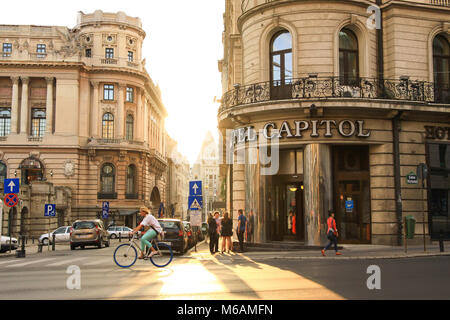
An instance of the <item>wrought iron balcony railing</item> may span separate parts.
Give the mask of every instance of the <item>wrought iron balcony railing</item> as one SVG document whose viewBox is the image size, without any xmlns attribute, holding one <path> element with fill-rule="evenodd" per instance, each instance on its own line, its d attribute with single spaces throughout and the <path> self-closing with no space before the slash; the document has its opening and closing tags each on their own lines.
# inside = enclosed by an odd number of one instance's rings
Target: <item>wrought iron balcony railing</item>
<svg viewBox="0 0 450 320">
<path fill-rule="evenodd" d="M 278 81 L 272 81 L 262 82 L 244 86 L 235 86 L 235 89 L 224 94 L 219 112 L 224 111 L 236 106 L 260 102 L 293 99 L 317 99 L 340 98 L 375 99 L 399 100 L 416 101 L 421 102 L 450 104 L 450 88 L 448 84 L 444 85 L 439 85 L 429 82 L 405 79 L 395 80 L 385 80 L 381 82 L 377 79 L 371 78 L 362 78 L 353 81 L 345 80 L 339 77 L 329 77 L 325 78 L 315 77 L 307 77 L 305 78 L 292 79 L 286 80 L 283 84 Z"/>
</svg>

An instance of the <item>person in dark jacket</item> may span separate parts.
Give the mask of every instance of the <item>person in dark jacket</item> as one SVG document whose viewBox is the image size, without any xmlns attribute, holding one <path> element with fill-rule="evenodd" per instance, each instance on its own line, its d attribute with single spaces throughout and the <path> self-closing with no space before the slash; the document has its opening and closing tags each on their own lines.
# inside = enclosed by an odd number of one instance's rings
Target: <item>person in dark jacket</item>
<svg viewBox="0 0 450 320">
<path fill-rule="evenodd" d="M 221 235 L 222 237 L 222 249 L 221 253 L 225 253 L 225 249 L 229 254 L 231 249 L 232 251 L 232 244 L 231 237 L 233 233 L 232 229 L 232 225 L 233 223 L 229 216 L 228 212 L 225 212 L 224 217 L 222 221 Z"/>
<path fill-rule="evenodd" d="M 211 254 L 218 252 L 218 241 L 219 235 L 217 231 L 218 227 L 217 222 L 216 224 L 216 219 L 212 217 L 211 216 L 208 220 L 208 222 L 209 230 L 208 230 L 210 241 L 209 246 L 210 244 L 210 250 Z"/>
</svg>

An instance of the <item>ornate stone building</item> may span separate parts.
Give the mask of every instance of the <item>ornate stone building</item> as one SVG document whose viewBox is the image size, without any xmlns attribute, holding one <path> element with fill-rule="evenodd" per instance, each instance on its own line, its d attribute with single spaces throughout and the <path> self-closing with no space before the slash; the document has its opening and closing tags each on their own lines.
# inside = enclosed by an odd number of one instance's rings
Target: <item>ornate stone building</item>
<svg viewBox="0 0 450 320">
<path fill-rule="evenodd" d="M 20 205 L 4 217 L 3 232 L 8 234 L 8 226 L 15 235 L 20 232 L 30 235 L 40 234 L 48 228 L 49 219 L 44 217 L 44 203 L 56 203 L 57 217 L 49 220 L 51 228 L 72 223 L 76 219 L 101 217 L 102 202 L 110 202 L 110 216 L 106 224 L 113 222 L 130 225 L 136 223 L 135 211 L 143 204 L 157 209 L 165 199 L 165 180 L 164 175 L 167 165 L 165 155 L 164 123 L 167 113 L 162 101 L 159 87 L 155 85 L 145 68 L 145 60 L 142 56 L 142 45 L 146 35 L 139 18 L 129 17 L 122 12 L 106 13 L 99 10 L 91 14 L 79 13 L 77 25 L 72 29 L 54 26 L 0 25 L 0 133 L 0 171 L 4 178 L 19 178 L 21 182 Z"/>
<path fill-rule="evenodd" d="M 242 157 L 221 166 L 221 175 L 227 179 L 227 206 L 236 218 L 238 208 L 254 214 L 254 240 L 258 242 L 296 240 L 312 246 L 326 242 L 326 221 L 329 210 L 335 210 L 342 243 L 397 244 L 402 243 L 402 223 L 409 214 L 417 219 L 416 234 L 436 238 L 441 233 L 450 238 L 449 219 L 450 123 L 450 8 L 447 0 L 386 1 L 382 0 L 327 1 L 279 0 L 226 0 L 225 27 L 223 35 L 224 59 L 219 61 L 224 93 L 218 115 L 219 126 L 224 137 L 229 136 L 234 154 Z M 422 189 L 422 180 L 415 176 L 418 164 L 426 164 L 429 170 Z M 291 217 L 296 215 L 296 234 L 289 228 Z M 263 174 L 268 165 L 277 167 L 275 173 Z M 252 148 L 251 143 L 263 137 L 267 140 Z M 411 242 L 423 240 L 417 236 Z"/>
</svg>

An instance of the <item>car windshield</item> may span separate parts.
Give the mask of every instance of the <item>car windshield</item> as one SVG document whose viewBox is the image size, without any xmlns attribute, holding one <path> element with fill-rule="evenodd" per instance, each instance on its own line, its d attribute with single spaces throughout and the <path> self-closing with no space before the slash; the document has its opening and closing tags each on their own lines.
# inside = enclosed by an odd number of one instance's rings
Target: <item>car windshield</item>
<svg viewBox="0 0 450 320">
<path fill-rule="evenodd" d="M 163 229 L 174 229 L 178 230 L 179 228 L 178 222 L 174 221 L 159 221 L 160 224 Z"/>
<path fill-rule="evenodd" d="M 83 221 L 85 222 L 76 222 L 73 227 L 75 230 L 86 229 L 91 229 L 95 228 L 95 223 L 93 222 Z"/>
</svg>

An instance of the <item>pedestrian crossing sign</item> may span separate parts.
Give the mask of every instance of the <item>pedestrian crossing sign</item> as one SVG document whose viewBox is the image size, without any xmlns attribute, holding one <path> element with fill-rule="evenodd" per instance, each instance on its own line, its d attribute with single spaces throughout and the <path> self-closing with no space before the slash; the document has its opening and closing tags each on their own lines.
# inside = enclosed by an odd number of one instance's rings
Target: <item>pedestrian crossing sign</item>
<svg viewBox="0 0 450 320">
<path fill-rule="evenodd" d="M 188 202 L 189 210 L 194 211 L 201 210 L 203 206 L 202 205 L 202 196 L 190 196 Z"/>
</svg>

